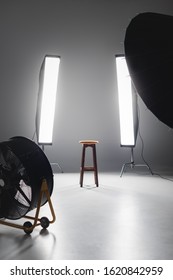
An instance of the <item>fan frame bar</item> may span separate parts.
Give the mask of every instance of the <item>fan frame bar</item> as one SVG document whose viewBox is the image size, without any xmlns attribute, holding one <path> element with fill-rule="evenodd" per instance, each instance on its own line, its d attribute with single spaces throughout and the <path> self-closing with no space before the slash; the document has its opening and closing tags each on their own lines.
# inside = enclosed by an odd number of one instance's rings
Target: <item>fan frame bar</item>
<svg viewBox="0 0 173 280">
<path fill-rule="evenodd" d="M 35 227 L 41 225 L 41 218 L 39 218 L 40 211 L 41 205 L 42 207 L 41 203 L 43 195 L 46 195 L 47 200 L 50 210 L 50 212 L 52 216 L 52 220 L 48 221 L 51 223 L 54 223 L 56 219 L 56 217 L 53 206 L 51 200 L 49 191 L 48 186 L 46 179 L 43 179 L 42 182 L 39 197 L 35 213 L 35 216 L 32 216 L 26 215 L 23 217 L 20 218 L 24 218 L 35 221 L 31 227 L 26 227 L 26 226 L 15 223 L 9 222 L 5 220 L 0 220 L 0 224 L 24 230 L 26 232 L 31 233 Z"/>
</svg>

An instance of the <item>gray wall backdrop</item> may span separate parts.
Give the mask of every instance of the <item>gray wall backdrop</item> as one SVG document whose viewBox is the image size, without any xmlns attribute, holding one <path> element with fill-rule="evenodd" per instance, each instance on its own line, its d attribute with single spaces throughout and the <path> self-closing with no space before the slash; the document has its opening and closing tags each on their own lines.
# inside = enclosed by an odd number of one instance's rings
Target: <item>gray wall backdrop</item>
<svg viewBox="0 0 173 280">
<path fill-rule="evenodd" d="M 35 130 L 35 118 L 37 99 L 39 70 L 45 54 L 55 54 L 61 56 L 61 61 L 55 121 L 53 145 L 45 148 L 46 154 L 51 162 L 59 162 L 65 172 L 72 172 L 79 171 L 81 152 L 81 147 L 78 142 L 81 139 L 95 138 L 101 142 L 97 147 L 99 171 L 115 171 L 120 170 L 123 163 L 130 160 L 130 149 L 120 147 L 119 121 L 115 62 L 114 55 L 124 52 L 123 42 L 126 28 L 133 17 L 139 13 L 148 11 L 173 15 L 173 0 L 167 0 L 55 0 L 0 0 L 0 6 L 0 142 L 17 135 L 32 138 Z M 144 154 L 145 158 L 154 170 L 172 170 L 173 164 L 173 134 L 171 130 L 157 119 L 144 105 L 143 101 L 139 99 L 140 117 L 140 129 L 144 142 Z M 141 142 L 138 138 L 135 154 L 136 163 L 141 163 Z"/>
</svg>

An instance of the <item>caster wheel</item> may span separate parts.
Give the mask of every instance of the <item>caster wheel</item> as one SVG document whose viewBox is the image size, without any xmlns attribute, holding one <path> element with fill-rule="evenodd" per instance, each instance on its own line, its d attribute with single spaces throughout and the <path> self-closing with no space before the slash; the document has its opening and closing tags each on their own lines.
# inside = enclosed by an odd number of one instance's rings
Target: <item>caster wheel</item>
<svg viewBox="0 0 173 280">
<path fill-rule="evenodd" d="M 48 228 L 50 223 L 48 218 L 46 217 L 42 217 L 40 220 L 40 221 L 42 228 L 46 229 L 47 228 Z"/>
<path fill-rule="evenodd" d="M 33 229 L 29 229 L 32 227 L 32 223 L 28 221 L 24 223 L 23 226 L 25 227 L 24 230 L 25 233 L 28 234 L 32 233 Z"/>
</svg>

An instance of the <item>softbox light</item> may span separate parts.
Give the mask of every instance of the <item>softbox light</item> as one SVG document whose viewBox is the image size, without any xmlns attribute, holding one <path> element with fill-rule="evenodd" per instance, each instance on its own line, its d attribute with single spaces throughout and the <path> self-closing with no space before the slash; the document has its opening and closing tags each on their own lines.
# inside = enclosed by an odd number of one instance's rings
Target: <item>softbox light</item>
<svg viewBox="0 0 173 280">
<path fill-rule="evenodd" d="M 37 107 L 36 130 L 37 134 L 37 138 L 38 144 L 44 145 L 48 144 L 52 144 L 53 133 L 54 119 L 56 100 L 58 80 L 59 69 L 60 61 L 60 57 L 56 56 L 52 56 L 46 55 L 44 59 L 40 70 L 39 85 L 39 89 Z"/>
<path fill-rule="evenodd" d="M 136 144 L 137 132 L 138 128 L 137 107 L 137 100 L 136 93 L 135 93 L 129 73 L 125 57 L 124 55 L 117 55 L 115 56 L 116 60 L 117 79 L 118 93 L 119 109 L 120 131 L 120 140 L 121 146 L 134 147 Z"/>
<path fill-rule="evenodd" d="M 134 157 L 134 148 L 136 144 L 137 137 L 138 131 L 138 124 L 139 126 L 138 118 L 137 97 L 136 90 L 132 82 L 128 67 L 126 61 L 125 55 L 116 55 L 117 80 L 118 90 L 119 107 L 120 129 L 120 141 L 122 147 L 129 147 L 131 152 L 130 162 L 123 164 L 120 175 L 121 178 L 127 166 L 134 168 L 135 166 L 140 167 L 147 167 L 152 175 L 152 172 L 148 164 L 135 164 Z"/>
<path fill-rule="evenodd" d="M 148 108 L 158 119 L 173 129 L 172 97 L 173 95 L 173 81 L 172 83 L 173 71 L 173 16 L 165 15 L 154 13 L 141 13 L 132 19 L 127 28 L 126 31 L 124 43 L 125 51 L 125 55 L 131 77 L 134 83 L 138 93 Z"/>
</svg>

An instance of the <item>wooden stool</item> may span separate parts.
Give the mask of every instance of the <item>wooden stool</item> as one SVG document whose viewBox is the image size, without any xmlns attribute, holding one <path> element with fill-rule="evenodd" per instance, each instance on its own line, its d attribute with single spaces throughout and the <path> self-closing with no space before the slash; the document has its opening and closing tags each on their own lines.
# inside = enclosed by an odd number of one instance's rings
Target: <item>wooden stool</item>
<svg viewBox="0 0 173 280">
<path fill-rule="evenodd" d="M 94 140 L 82 140 L 78 142 L 83 145 L 82 152 L 81 164 L 80 173 L 80 185 L 82 188 L 83 184 L 84 171 L 93 171 L 94 173 L 95 183 L 98 188 L 98 174 L 97 163 L 96 148 L 96 144 L 99 143 L 98 141 Z M 92 148 L 93 158 L 93 166 L 85 166 L 85 152 L 88 147 Z"/>
</svg>

